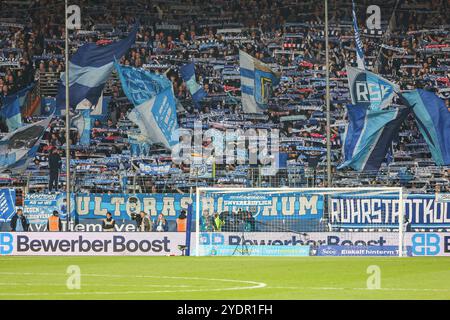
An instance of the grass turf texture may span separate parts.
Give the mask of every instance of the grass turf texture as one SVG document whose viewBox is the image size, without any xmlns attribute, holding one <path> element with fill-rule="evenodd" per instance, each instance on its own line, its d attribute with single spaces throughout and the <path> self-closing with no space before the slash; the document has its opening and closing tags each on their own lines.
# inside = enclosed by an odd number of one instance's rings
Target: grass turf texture
<svg viewBox="0 0 450 320">
<path fill-rule="evenodd" d="M 437 258 L 351 258 L 343 257 L 327 258 L 249 257 L 0 257 L 0 299 L 211 299 L 450 299 L 450 259 L 445 257 Z M 381 270 L 381 290 L 366 289 L 367 269 L 369 265 L 378 265 Z M 66 272 L 68 265 L 78 265 L 81 270 L 81 290 L 67 290 L 66 282 L 69 276 Z"/>
</svg>

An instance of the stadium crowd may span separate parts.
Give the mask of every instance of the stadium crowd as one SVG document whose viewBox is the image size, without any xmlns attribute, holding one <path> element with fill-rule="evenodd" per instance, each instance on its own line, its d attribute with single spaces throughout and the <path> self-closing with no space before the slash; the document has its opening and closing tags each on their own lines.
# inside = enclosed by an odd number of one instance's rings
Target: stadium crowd
<svg viewBox="0 0 450 320">
<path fill-rule="evenodd" d="M 147 1 L 143 0 L 101 1 L 73 1 L 82 9 L 82 30 L 71 32 L 70 40 L 72 52 L 84 43 L 112 40 L 124 37 L 137 19 L 140 23 L 136 43 L 121 60 L 122 64 L 166 74 L 171 81 L 179 103 L 177 114 L 180 127 L 192 129 L 195 120 L 202 120 L 204 128 L 280 129 L 280 156 L 284 160 L 276 176 L 266 175 L 255 165 L 204 165 L 197 167 L 172 164 L 169 150 L 157 144 L 150 145 L 140 141 L 137 130 L 126 117 L 132 106 L 122 90 L 117 74 L 113 74 L 105 89 L 103 100 L 105 112 L 97 117 L 92 125 L 90 146 L 78 146 L 79 134 L 75 128 L 71 131 L 72 155 L 76 190 L 94 192 L 188 192 L 191 187 L 206 185 L 261 186 L 322 186 L 326 180 L 325 61 L 324 12 L 323 3 L 315 1 L 274 0 L 252 1 Z M 450 77 L 449 0 L 419 1 L 389 1 L 357 1 L 357 15 L 368 69 L 400 85 L 403 90 L 418 88 L 432 89 L 445 100 L 450 112 Z M 361 173 L 337 170 L 336 166 L 342 161 L 342 141 L 346 120 L 346 104 L 350 103 L 345 64 L 356 66 L 351 1 L 330 0 L 330 68 L 333 178 L 335 186 L 376 185 L 403 185 L 415 192 L 450 191 L 450 168 L 436 167 L 412 117 L 401 127 L 400 134 L 380 171 Z M 10 95 L 33 83 L 38 87 L 47 81 L 42 76 L 48 73 L 60 74 L 64 69 L 64 43 L 63 4 L 48 0 L 29 0 L 20 9 L 6 1 L 0 1 L 0 98 Z M 243 114 L 240 104 L 239 49 L 268 64 L 281 73 L 281 83 L 275 91 L 265 114 Z M 48 183 L 48 155 L 52 149 L 59 148 L 64 159 L 64 146 L 66 142 L 64 117 L 56 117 L 44 137 L 38 155 L 27 171 L 27 182 L 30 191 L 46 190 Z M 196 108 L 178 69 L 188 62 L 195 62 L 197 80 L 208 94 Z M 381 30 L 366 29 L 366 7 L 375 3 L 381 7 Z M 44 101 L 51 101 L 51 97 L 43 96 L 42 114 L 48 111 Z M 0 128 L 4 133 L 8 129 L 2 121 Z"/>
</svg>

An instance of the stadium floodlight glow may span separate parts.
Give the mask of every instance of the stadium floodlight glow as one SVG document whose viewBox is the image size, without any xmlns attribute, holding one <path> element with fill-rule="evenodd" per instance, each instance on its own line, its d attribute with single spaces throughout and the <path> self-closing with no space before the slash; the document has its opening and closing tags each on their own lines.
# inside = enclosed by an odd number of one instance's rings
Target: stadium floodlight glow
<svg viewBox="0 0 450 320">
<path fill-rule="evenodd" d="M 196 201 L 196 217 L 195 256 L 214 255 L 294 256 L 401 256 L 405 255 L 404 242 L 404 203 L 402 187 L 330 188 L 202 188 L 197 188 Z"/>
</svg>

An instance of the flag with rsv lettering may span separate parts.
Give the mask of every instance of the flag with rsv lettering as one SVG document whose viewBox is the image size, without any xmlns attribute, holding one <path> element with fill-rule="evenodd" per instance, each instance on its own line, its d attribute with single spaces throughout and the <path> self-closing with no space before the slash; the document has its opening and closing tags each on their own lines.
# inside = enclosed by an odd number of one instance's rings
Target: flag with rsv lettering
<svg viewBox="0 0 450 320">
<path fill-rule="evenodd" d="M 378 171 L 385 159 L 394 138 L 398 135 L 401 125 L 407 117 L 410 112 L 410 108 L 403 108 L 375 110 L 363 105 L 347 105 L 348 114 L 348 124 L 344 139 L 343 147 L 344 161 L 337 169 L 342 169 L 348 167 L 358 171 Z"/>
<path fill-rule="evenodd" d="M 267 109 L 269 100 L 273 93 L 273 88 L 279 84 L 280 80 L 280 74 L 271 69 L 268 65 L 262 62 L 243 51 L 239 51 L 240 67 L 241 89 L 241 95 L 242 105 L 244 113 L 262 113 Z"/>
<path fill-rule="evenodd" d="M 384 109 L 392 103 L 395 93 L 399 92 L 399 86 L 371 72 L 348 66 L 347 67 L 347 74 L 352 104 L 357 105 L 365 106 L 371 109 Z"/>
<path fill-rule="evenodd" d="M 450 112 L 445 105 L 444 100 L 438 97 L 435 93 L 420 89 L 417 89 L 412 91 L 402 93 L 401 97 L 405 99 L 407 104 L 411 107 L 414 113 L 419 129 L 428 145 L 433 159 L 437 165 L 450 165 Z"/>
<path fill-rule="evenodd" d="M 115 59 L 120 59 L 129 49 L 134 44 L 138 28 L 136 25 L 126 39 L 103 45 L 99 45 L 95 43 L 88 43 L 79 48 L 69 61 L 69 89 L 70 107 L 74 108 L 86 99 L 92 105 L 96 105 L 101 95 L 106 82 L 113 71 Z M 56 104 L 58 109 L 64 108 L 66 99 L 65 86 L 65 72 L 61 73 L 61 79 L 56 100 Z"/>
</svg>

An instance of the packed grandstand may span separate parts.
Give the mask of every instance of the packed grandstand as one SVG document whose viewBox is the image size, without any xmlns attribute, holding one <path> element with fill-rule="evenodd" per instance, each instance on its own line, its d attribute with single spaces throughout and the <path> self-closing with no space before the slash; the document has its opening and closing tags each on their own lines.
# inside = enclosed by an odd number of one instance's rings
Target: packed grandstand
<svg viewBox="0 0 450 320">
<path fill-rule="evenodd" d="M 204 164 L 194 170 L 190 165 L 172 163 L 170 150 L 157 143 L 150 144 L 136 139 L 140 129 L 127 117 L 133 105 L 125 94 L 116 69 L 107 82 L 98 106 L 99 112 L 93 116 L 88 145 L 79 143 L 81 132 L 71 123 L 72 186 L 74 192 L 105 193 L 189 193 L 192 187 L 207 186 L 277 187 L 316 187 L 326 185 L 326 145 L 324 20 L 322 3 L 315 1 L 274 0 L 254 1 L 158 1 L 130 0 L 112 1 L 73 1 L 82 8 L 82 29 L 70 33 L 71 55 L 86 42 L 106 43 L 126 37 L 138 19 L 139 25 L 134 44 L 120 60 L 120 64 L 163 74 L 171 81 L 177 102 L 177 120 L 180 128 L 193 129 L 195 120 L 201 120 L 204 128 L 280 129 L 280 167 L 276 175 L 264 175 L 257 164 Z M 402 90 L 421 88 L 431 90 L 444 99 L 450 111 L 450 81 L 449 2 L 444 0 L 387 1 L 358 1 L 356 8 L 367 69 L 399 85 Z M 450 192 L 450 167 L 436 165 L 412 115 L 403 124 L 379 170 L 359 172 L 349 169 L 336 169 L 343 160 L 342 143 L 347 121 L 346 105 L 351 102 L 347 80 L 346 64 L 357 67 L 351 1 L 329 1 L 330 33 L 331 140 L 332 186 L 403 186 L 413 193 Z M 26 92 L 21 109 L 24 124 L 47 118 L 54 109 L 60 76 L 64 69 L 64 4 L 48 0 L 13 1 L 1 0 L 0 5 L 0 105 L 9 96 Z M 29 193 L 48 191 L 48 157 L 51 149 L 60 149 L 63 160 L 66 141 L 64 114 L 57 110 L 41 141 L 35 157 L 21 173 L 5 170 L 0 179 L 2 187 L 21 187 Z M 275 69 L 282 75 L 265 112 L 260 114 L 242 113 L 239 62 L 239 50 L 244 51 Z M 195 65 L 196 80 L 208 94 L 196 104 L 180 74 L 180 67 L 192 61 Z M 374 30 L 366 28 L 366 7 L 374 2 L 381 8 L 381 28 Z M 2 134 L 6 137 L 8 128 L 3 117 L 0 123 Z M 59 184 L 62 190 L 65 182 L 64 160 Z M 397 98 L 393 105 L 403 103 Z"/>
</svg>

